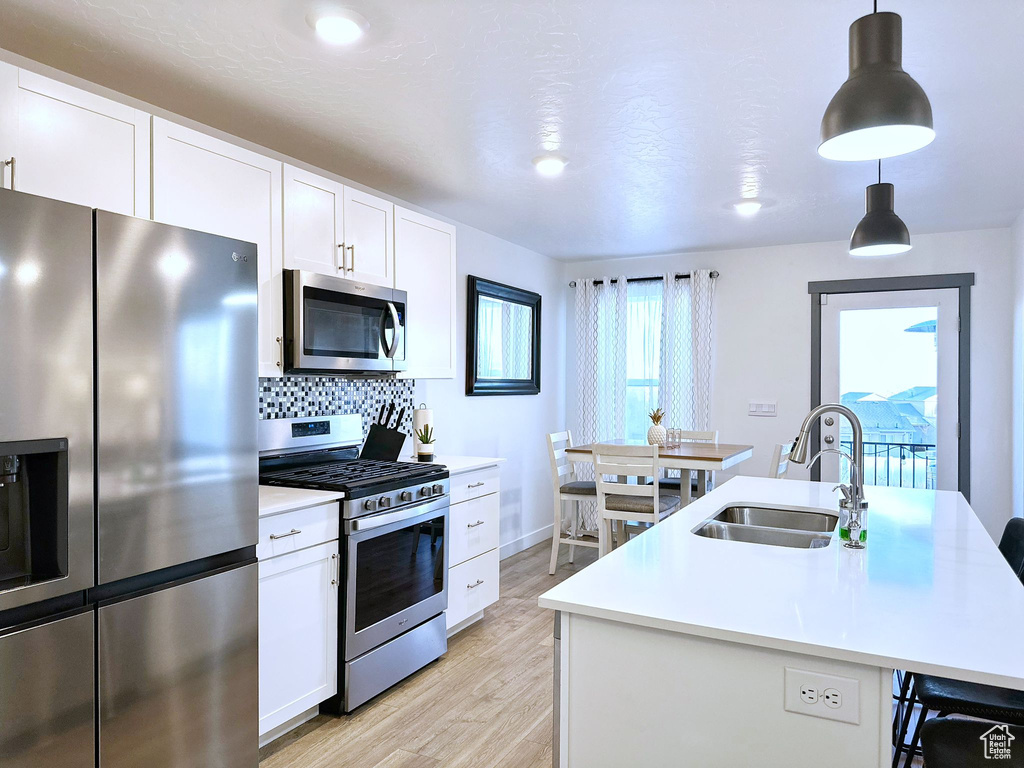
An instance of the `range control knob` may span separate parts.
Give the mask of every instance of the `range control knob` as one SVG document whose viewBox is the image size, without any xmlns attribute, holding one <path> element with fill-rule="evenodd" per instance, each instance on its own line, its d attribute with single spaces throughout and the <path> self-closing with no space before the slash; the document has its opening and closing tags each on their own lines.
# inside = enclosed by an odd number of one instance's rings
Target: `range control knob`
<svg viewBox="0 0 1024 768">
<path fill-rule="evenodd" d="M 382 508 L 387 508 L 391 506 L 391 501 L 390 497 L 386 496 L 381 496 L 378 501 L 378 506 Z"/>
<path fill-rule="evenodd" d="M 413 496 L 412 492 L 408 491 L 402 491 L 399 496 L 400 501 L 404 502 L 408 502 L 413 500 Z"/>
<path fill-rule="evenodd" d="M 420 490 L 420 495 L 424 497 L 428 497 L 432 495 L 432 490 L 430 486 L 423 486 Z"/>
<path fill-rule="evenodd" d="M 366 499 L 363 504 L 363 508 L 368 511 L 374 511 L 377 506 L 377 501 L 373 499 Z"/>
<path fill-rule="evenodd" d="M 432 487 L 432 491 L 435 495 L 444 493 L 444 486 L 441 484 L 434 484 Z"/>
</svg>

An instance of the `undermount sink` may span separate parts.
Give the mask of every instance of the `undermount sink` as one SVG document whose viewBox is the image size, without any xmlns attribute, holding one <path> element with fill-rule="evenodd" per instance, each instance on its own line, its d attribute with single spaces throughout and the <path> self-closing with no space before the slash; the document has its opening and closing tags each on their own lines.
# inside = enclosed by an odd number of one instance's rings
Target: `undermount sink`
<svg viewBox="0 0 1024 768">
<path fill-rule="evenodd" d="M 750 526 L 780 528 L 789 530 L 831 533 L 837 525 L 838 516 L 821 511 L 783 509 L 751 506 L 730 506 L 718 513 L 713 519 L 720 522 Z"/>
<path fill-rule="evenodd" d="M 838 522 L 838 516 L 823 510 L 777 508 L 749 505 L 733 505 L 723 509 L 701 523 L 693 533 L 707 538 L 803 549 L 814 549 L 827 547 L 832 539 L 832 534 Z"/>
</svg>

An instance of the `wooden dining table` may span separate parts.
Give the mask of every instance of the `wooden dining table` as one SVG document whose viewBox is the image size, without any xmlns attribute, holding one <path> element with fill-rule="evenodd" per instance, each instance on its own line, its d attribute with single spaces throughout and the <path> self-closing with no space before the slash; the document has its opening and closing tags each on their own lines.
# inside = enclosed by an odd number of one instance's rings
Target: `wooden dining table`
<svg viewBox="0 0 1024 768">
<path fill-rule="evenodd" d="M 658 466 L 668 470 L 677 470 L 685 474 L 689 471 L 697 471 L 697 486 L 696 497 L 701 497 L 712 489 L 713 479 L 712 472 L 729 469 L 751 458 L 753 451 L 753 445 L 731 444 L 716 442 L 694 442 L 685 441 L 659 446 Z M 587 444 L 566 448 L 565 454 L 567 459 L 573 461 L 592 461 L 594 444 Z M 684 505 L 691 500 L 691 483 L 680 483 L 680 496 Z M 604 441 L 603 444 L 622 445 L 646 445 L 644 441 L 619 439 Z"/>
</svg>

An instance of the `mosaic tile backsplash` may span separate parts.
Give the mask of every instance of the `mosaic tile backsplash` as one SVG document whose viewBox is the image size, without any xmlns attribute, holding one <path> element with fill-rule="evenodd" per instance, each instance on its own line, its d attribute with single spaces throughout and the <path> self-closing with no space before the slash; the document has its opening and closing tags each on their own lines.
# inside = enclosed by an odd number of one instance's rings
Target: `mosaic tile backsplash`
<svg viewBox="0 0 1024 768">
<path fill-rule="evenodd" d="M 364 433 L 377 418 L 382 404 L 396 403 L 396 414 L 404 406 L 406 413 L 399 428 L 408 435 L 412 435 L 412 412 L 414 408 L 414 380 L 390 378 L 345 378 L 329 376 L 292 376 L 259 379 L 259 415 L 260 419 L 295 418 L 354 413 L 362 414 Z"/>
</svg>

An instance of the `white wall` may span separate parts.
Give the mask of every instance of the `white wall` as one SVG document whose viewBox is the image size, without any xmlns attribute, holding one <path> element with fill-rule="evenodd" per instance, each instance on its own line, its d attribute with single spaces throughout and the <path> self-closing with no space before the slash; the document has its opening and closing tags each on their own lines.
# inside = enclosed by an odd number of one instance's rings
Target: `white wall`
<svg viewBox="0 0 1024 768">
<path fill-rule="evenodd" d="M 613 275 L 642 276 L 702 267 L 720 270 L 716 290 L 716 351 L 712 422 L 722 441 L 754 444 L 754 457 L 739 468 L 742 474 L 765 475 L 774 444 L 791 440 L 810 405 L 810 299 L 806 289 L 809 281 L 918 274 L 976 272 L 976 285 L 972 291 L 972 505 L 991 534 L 997 538 L 1011 513 L 1011 325 L 1014 310 L 1010 229 L 915 235 L 913 250 L 901 257 L 861 261 L 848 256 L 846 241 L 566 264 L 565 279 Z M 573 314 L 571 298 L 567 303 L 567 410 L 570 426 L 576 423 Z M 778 418 L 749 417 L 745 414 L 750 400 L 778 401 Z M 791 473 L 792 477 L 807 477 L 802 466 Z"/>
<path fill-rule="evenodd" d="M 416 380 L 416 404 L 423 402 L 434 411 L 438 455 L 455 454 L 506 458 L 501 470 L 501 557 L 506 557 L 550 536 L 553 525 L 549 467 L 544 434 L 563 428 L 565 421 L 565 289 L 561 263 L 462 224 L 457 231 L 458 349 L 457 379 L 451 380 Z M 541 393 L 537 395 L 466 397 L 465 390 L 467 276 L 474 275 L 542 294 L 542 330 Z"/>
<path fill-rule="evenodd" d="M 1024 516 L 1024 211 L 1022 211 L 1012 229 L 1013 292 L 1012 361 L 1012 449 L 1011 453 L 1012 467 L 1012 512 L 1015 517 Z"/>
</svg>

